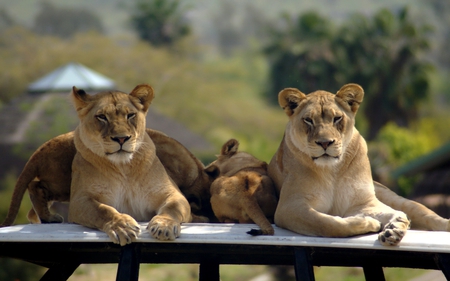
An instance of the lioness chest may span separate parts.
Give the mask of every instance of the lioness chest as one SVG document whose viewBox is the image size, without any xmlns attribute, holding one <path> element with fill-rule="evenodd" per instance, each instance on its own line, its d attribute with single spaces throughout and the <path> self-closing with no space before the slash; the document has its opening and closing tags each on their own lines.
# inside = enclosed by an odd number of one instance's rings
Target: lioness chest
<svg viewBox="0 0 450 281">
<path fill-rule="evenodd" d="M 118 212 L 127 214 L 139 221 L 146 221 L 150 219 L 154 216 L 162 201 L 168 196 L 168 192 L 172 190 L 173 186 L 168 178 L 160 177 L 160 181 L 148 181 L 152 176 L 152 170 L 155 170 L 155 165 L 160 163 L 153 163 L 152 157 L 147 157 L 144 162 L 134 159 L 128 164 L 122 167 L 112 166 L 113 165 L 97 167 L 95 166 L 90 166 L 90 173 L 92 173 L 91 181 L 85 187 L 92 196 L 102 203 L 115 208 Z M 86 161 L 84 158 L 79 160 Z"/>
<path fill-rule="evenodd" d="M 118 212 L 127 214 L 139 221 L 144 221 L 148 220 L 156 214 L 157 205 L 152 198 L 148 196 L 148 192 L 144 191 L 147 189 L 158 188 L 156 187 L 147 186 L 132 182 L 117 182 L 108 186 L 98 186 L 104 196 L 102 202 L 110 206 L 115 208 Z"/>
<path fill-rule="evenodd" d="M 333 177 L 329 177 L 324 180 L 323 178 L 315 180 L 311 187 L 306 190 L 304 190 L 305 196 L 311 204 L 313 208 L 320 212 L 326 213 L 330 215 L 345 217 L 353 214 L 354 210 L 370 201 L 374 196 L 374 191 L 371 183 L 356 179 L 346 178 L 340 179 Z"/>
</svg>

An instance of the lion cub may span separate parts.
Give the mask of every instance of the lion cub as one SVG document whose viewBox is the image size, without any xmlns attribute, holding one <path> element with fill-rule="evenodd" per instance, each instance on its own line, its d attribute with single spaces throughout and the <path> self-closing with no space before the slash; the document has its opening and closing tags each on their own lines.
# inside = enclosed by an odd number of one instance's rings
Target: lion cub
<svg viewBox="0 0 450 281">
<path fill-rule="evenodd" d="M 28 190 L 33 207 L 28 213 L 28 218 L 30 222 L 37 223 L 41 222 L 45 223 L 62 222 L 63 218 L 61 215 L 50 212 L 48 204 L 53 201 L 65 202 L 69 200 L 70 192 L 71 171 L 72 161 L 75 155 L 76 151 L 73 141 L 73 132 L 69 132 L 58 136 L 46 142 L 37 149 L 32 155 L 26 164 L 18 178 L 14 189 L 9 210 L 7 216 L 1 226 L 8 226 L 13 224 L 19 210 L 21 201 L 26 190 Z"/>
<path fill-rule="evenodd" d="M 218 169 L 221 175 L 212 183 L 210 190 L 211 194 L 211 205 L 215 215 L 220 222 L 256 223 L 262 230 L 252 230 L 248 233 L 254 235 L 262 234 L 269 235 L 274 235 L 274 230 L 267 217 L 272 219 L 277 205 L 277 199 L 275 189 L 272 181 L 267 174 L 267 163 L 259 160 L 247 153 L 238 151 L 239 142 L 235 139 L 231 139 L 222 146 L 220 154 L 217 159 L 206 168 L 207 170 Z"/>
<path fill-rule="evenodd" d="M 146 132 L 145 116 L 154 96 L 152 87 L 146 85 L 137 85 L 129 95 L 118 91 L 109 91 L 91 95 L 74 87 L 71 95 L 80 120 L 79 124 L 74 133 L 74 142 L 77 150 L 72 165 L 72 177 L 68 221 L 105 231 L 114 242 L 123 246 L 135 240 L 140 232 L 140 227 L 137 221 L 149 221 L 147 229 L 154 238 L 161 240 L 173 240 L 180 235 L 181 223 L 190 222 L 191 216 L 189 203 L 169 176 L 157 156 L 154 143 Z"/>
</svg>

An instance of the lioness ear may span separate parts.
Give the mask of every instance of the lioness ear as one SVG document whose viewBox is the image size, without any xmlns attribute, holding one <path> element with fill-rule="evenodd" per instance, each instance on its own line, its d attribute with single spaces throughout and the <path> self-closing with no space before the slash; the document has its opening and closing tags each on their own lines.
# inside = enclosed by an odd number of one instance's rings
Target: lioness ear
<svg viewBox="0 0 450 281">
<path fill-rule="evenodd" d="M 291 116 L 296 108 L 297 108 L 301 100 L 302 101 L 305 97 L 306 99 L 306 95 L 297 89 L 295 88 L 286 88 L 279 92 L 278 99 L 279 104 L 283 109 L 287 115 L 287 116 Z"/>
<path fill-rule="evenodd" d="M 350 108 L 353 113 L 356 113 L 364 97 L 364 92 L 363 88 L 359 85 L 357 84 L 351 83 L 345 85 L 336 93 L 336 97 L 337 97 L 343 100 Z"/>
<path fill-rule="evenodd" d="M 236 139 L 230 139 L 222 146 L 221 151 L 221 155 L 226 155 L 231 156 L 233 155 L 238 151 L 239 143 Z"/>
<path fill-rule="evenodd" d="M 137 98 L 139 102 L 142 106 L 142 110 L 146 113 L 154 97 L 154 93 L 152 88 L 150 85 L 146 84 L 140 84 L 135 87 L 130 94 L 130 96 Z"/>
<path fill-rule="evenodd" d="M 90 97 L 84 90 L 76 88 L 77 87 L 73 86 L 71 94 L 72 99 L 74 103 L 75 109 L 78 111 L 86 106 L 88 102 Z"/>
<path fill-rule="evenodd" d="M 220 169 L 215 165 L 210 165 L 204 169 L 205 173 L 213 180 L 217 178 L 220 174 Z"/>
</svg>

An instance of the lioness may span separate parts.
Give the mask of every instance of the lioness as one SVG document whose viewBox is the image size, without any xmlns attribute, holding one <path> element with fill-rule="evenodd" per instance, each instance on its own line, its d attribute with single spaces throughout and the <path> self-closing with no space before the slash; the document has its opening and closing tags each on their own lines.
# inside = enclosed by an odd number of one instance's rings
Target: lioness
<svg viewBox="0 0 450 281">
<path fill-rule="evenodd" d="M 72 165 L 76 150 L 73 138 L 73 131 L 53 138 L 42 145 L 35 151 L 26 164 L 16 183 L 7 216 L 0 226 L 8 226 L 13 224 L 19 210 L 24 193 L 28 190 L 33 207 L 28 213 L 28 220 L 33 223 L 54 223 L 63 222 L 63 217 L 67 217 L 67 214 L 51 212 L 48 207 L 53 201 L 62 202 L 69 202 Z M 210 205 L 209 201 L 210 197 L 209 190 L 211 183 L 217 176 L 213 172 L 209 174 L 205 172 L 203 163 L 192 154 L 181 143 L 159 131 L 146 128 L 146 131 L 156 146 L 156 154 L 168 173 L 188 200 L 191 206 L 191 210 L 198 215 L 193 215 L 193 222 L 207 222 L 205 216 L 209 214 Z"/>
<path fill-rule="evenodd" d="M 105 231 L 113 242 L 123 246 L 135 240 L 140 232 L 138 221 L 150 220 L 147 229 L 153 237 L 162 240 L 173 240 L 180 235 L 180 224 L 191 220 L 189 203 L 168 175 L 156 154 L 154 143 L 146 132 L 145 116 L 154 96 L 152 87 L 144 84 L 136 86 L 130 94 L 117 91 L 109 91 L 91 95 L 74 87 L 71 94 L 80 122 L 74 133 L 74 142 L 77 151 L 72 164 L 72 177 L 68 221 Z"/>
<path fill-rule="evenodd" d="M 239 143 L 236 139 L 231 139 L 222 146 L 220 155 L 217 160 L 210 164 L 206 169 L 211 170 L 218 169 L 221 175 L 211 184 L 211 205 L 215 215 L 220 222 L 256 223 L 262 230 L 251 230 L 249 234 L 256 235 L 260 234 L 273 235 L 274 230 L 268 218 L 272 220 L 277 204 L 277 199 L 274 184 L 267 174 L 267 163 L 259 160 L 248 153 L 244 152 L 238 151 Z"/>
<path fill-rule="evenodd" d="M 395 210 L 379 201 L 376 196 L 365 141 L 354 126 L 356 113 L 364 96 L 364 90 L 357 84 L 346 84 L 334 95 L 325 91 L 317 91 L 307 95 L 294 88 L 288 88 L 281 91 L 278 97 L 279 103 L 289 118 L 283 139 L 268 168 L 269 175 L 273 180 L 279 194 L 279 200 L 275 215 L 275 223 L 279 226 L 306 235 L 332 237 L 345 237 L 379 231 L 379 240 L 382 245 L 398 245 L 409 227 L 409 221 L 405 213 Z M 380 195 L 385 200 L 389 200 L 385 195 L 390 192 L 381 190 Z M 395 201 L 400 196 L 396 196 L 390 201 Z"/>
</svg>

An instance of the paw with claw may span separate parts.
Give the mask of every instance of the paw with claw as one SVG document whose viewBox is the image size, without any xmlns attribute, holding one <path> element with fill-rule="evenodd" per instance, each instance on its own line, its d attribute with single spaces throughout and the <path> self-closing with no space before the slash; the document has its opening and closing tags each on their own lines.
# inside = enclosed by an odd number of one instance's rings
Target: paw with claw
<svg viewBox="0 0 450 281">
<path fill-rule="evenodd" d="M 140 232 L 140 227 L 138 223 L 130 216 L 126 214 L 116 214 L 111 222 L 106 223 L 103 229 L 108 235 L 112 239 L 113 243 L 123 246 L 132 242 L 136 240 Z"/>
<path fill-rule="evenodd" d="M 406 218 L 398 216 L 385 225 L 384 229 L 379 233 L 378 238 L 381 244 L 387 246 L 394 246 L 398 245 L 406 233 L 406 232 L 409 227 L 409 222 Z"/>
<path fill-rule="evenodd" d="M 175 240 L 180 235 L 180 231 L 181 227 L 180 223 L 172 219 L 160 216 L 155 216 L 149 223 L 147 227 L 148 232 L 155 238 L 161 240 Z"/>
</svg>

